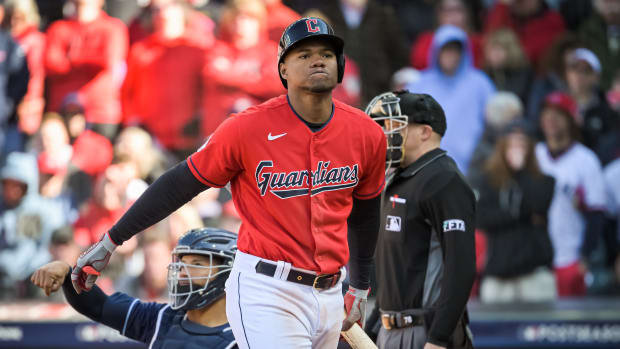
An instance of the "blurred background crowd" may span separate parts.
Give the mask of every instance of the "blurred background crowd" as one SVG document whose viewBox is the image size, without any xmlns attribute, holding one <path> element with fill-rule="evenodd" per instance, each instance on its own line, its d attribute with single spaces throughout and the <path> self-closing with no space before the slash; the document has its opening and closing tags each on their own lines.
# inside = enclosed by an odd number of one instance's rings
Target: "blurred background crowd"
<svg viewBox="0 0 620 349">
<path fill-rule="evenodd" d="M 228 115 L 286 92 L 277 74 L 277 43 L 285 26 L 304 14 L 325 18 L 345 41 L 347 62 L 343 83 L 335 90 L 335 98 L 363 109 L 370 99 L 381 92 L 405 88 L 433 95 L 447 112 L 448 130 L 442 143 L 474 186 L 479 201 L 477 239 L 479 280 L 472 295 L 484 302 L 547 301 L 565 297 L 620 294 L 619 226 L 620 187 L 620 0 L 173 0 L 0 0 L 0 194 L 0 300 L 33 299 L 43 296 L 26 281 L 35 269 L 53 258 L 73 264 L 81 251 L 99 239 L 158 175 L 193 152 Z M 157 225 L 120 246 L 100 283 L 105 291 L 123 291 L 148 300 L 162 299 L 166 293 L 166 268 L 177 237 L 190 228 L 216 225 L 236 232 L 240 220 L 226 190 L 210 189 Z"/>
</svg>

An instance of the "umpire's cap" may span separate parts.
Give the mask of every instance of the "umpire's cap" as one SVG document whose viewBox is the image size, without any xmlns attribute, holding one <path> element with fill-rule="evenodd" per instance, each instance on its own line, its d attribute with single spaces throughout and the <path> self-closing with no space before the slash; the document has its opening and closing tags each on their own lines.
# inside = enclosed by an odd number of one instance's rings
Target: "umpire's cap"
<svg viewBox="0 0 620 349">
<path fill-rule="evenodd" d="M 443 109 L 433 97 L 427 94 L 412 93 L 406 90 L 395 92 L 396 96 L 400 98 L 400 106 L 402 113 L 408 116 L 408 123 L 415 123 L 430 125 L 434 132 L 442 136 L 446 133 L 447 126 L 445 114 Z"/>
<path fill-rule="evenodd" d="M 306 17 L 296 21 L 288 26 L 284 31 L 279 42 L 278 53 L 278 73 L 280 63 L 282 63 L 287 53 L 297 44 L 309 38 L 321 38 L 331 43 L 335 51 L 338 67 L 338 83 L 342 81 L 344 73 L 345 60 L 343 52 L 344 42 L 342 39 L 336 36 L 331 26 L 321 18 L 313 17 Z M 287 82 L 279 73 L 283 85 L 287 89 Z"/>
</svg>

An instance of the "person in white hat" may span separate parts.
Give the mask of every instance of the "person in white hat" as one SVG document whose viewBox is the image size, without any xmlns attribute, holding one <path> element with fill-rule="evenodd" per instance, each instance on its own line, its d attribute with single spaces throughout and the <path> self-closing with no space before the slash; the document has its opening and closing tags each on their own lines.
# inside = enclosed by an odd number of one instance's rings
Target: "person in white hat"
<svg viewBox="0 0 620 349">
<path fill-rule="evenodd" d="M 569 59 L 565 75 L 569 94 L 574 98 L 578 105 L 579 115 L 579 125 L 582 131 L 583 144 L 592 149 L 596 149 L 599 139 L 616 127 L 620 118 L 609 105 L 603 92 L 600 87 L 600 81 L 602 68 L 598 58 L 591 50 L 584 48 L 579 48 L 574 51 Z"/>
</svg>

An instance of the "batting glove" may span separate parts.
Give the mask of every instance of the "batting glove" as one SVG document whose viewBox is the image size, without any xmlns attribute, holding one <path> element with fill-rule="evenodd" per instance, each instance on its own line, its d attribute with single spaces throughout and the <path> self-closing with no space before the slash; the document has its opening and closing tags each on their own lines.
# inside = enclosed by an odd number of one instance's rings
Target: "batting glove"
<svg viewBox="0 0 620 349">
<path fill-rule="evenodd" d="M 370 289 L 364 290 L 360 290 L 350 286 L 344 297 L 344 302 L 346 314 L 347 314 L 343 322 L 342 331 L 346 331 L 350 329 L 356 321 L 363 329 L 364 327 L 367 299 Z"/>
<path fill-rule="evenodd" d="M 111 255 L 117 246 L 110 238 L 108 233 L 103 235 L 100 241 L 94 244 L 79 257 L 72 271 L 71 278 L 74 289 L 79 294 L 83 291 L 90 291 L 100 273 L 107 265 Z"/>
</svg>

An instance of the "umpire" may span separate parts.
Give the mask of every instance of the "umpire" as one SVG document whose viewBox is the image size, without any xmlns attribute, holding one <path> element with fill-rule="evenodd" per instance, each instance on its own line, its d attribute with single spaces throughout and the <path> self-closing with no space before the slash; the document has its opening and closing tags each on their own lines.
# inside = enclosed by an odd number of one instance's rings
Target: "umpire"
<svg viewBox="0 0 620 349">
<path fill-rule="evenodd" d="M 382 349 L 395 348 L 473 348 L 465 307 L 475 278 L 475 252 L 474 239 L 475 217 L 475 196 L 454 161 L 439 146 L 447 127 L 443 108 L 429 95 L 401 91 L 380 95 L 371 102 L 366 111 L 383 126 L 388 139 L 388 164 L 395 168 L 388 177 L 382 203 L 380 235 L 377 247 L 376 263 L 378 291 L 377 301 L 381 322 L 376 344 Z M 399 130 L 399 120 L 408 120 Z"/>
</svg>

